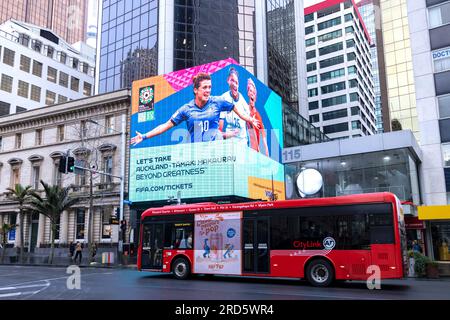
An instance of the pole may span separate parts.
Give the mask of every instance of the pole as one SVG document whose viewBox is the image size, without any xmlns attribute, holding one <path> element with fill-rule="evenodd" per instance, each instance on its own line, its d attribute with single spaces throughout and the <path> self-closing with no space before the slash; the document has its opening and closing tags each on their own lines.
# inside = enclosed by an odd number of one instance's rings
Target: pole
<svg viewBox="0 0 450 320">
<path fill-rule="evenodd" d="M 119 221 L 122 221 L 124 216 L 124 189 L 125 167 L 125 154 L 126 142 L 125 138 L 126 124 L 126 114 L 122 114 L 121 121 L 121 171 L 120 176 L 122 177 L 120 185 L 120 212 Z"/>
<path fill-rule="evenodd" d="M 88 259 L 89 263 L 92 262 L 92 253 L 93 245 L 92 247 L 93 241 L 93 220 L 94 222 L 93 215 L 93 174 L 91 170 L 90 173 L 90 178 L 89 199 L 89 222 L 88 239 L 89 251 L 89 255 Z"/>
</svg>

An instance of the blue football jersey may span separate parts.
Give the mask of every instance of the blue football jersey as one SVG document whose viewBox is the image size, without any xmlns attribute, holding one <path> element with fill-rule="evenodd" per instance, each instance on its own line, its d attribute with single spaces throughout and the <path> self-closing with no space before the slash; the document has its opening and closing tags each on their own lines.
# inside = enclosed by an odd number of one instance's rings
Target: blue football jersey
<svg viewBox="0 0 450 320">
<path fill-rule="evenodd" d="M 198 107 L 193 100 L 179 108 L 172 116 L 170 119 L 175 126 L 186 120 L 188 129 L 191 138 L 191 142 L 202 142 L 213 141 L 222 137 L 218 137 L 219 129 L 218 131 L 221 113 L 225 112 L 229 112 L 234 109 L 234 104 L 227 101 L 219 97 L 211 96 L 203 108 Z"/>
</svg>

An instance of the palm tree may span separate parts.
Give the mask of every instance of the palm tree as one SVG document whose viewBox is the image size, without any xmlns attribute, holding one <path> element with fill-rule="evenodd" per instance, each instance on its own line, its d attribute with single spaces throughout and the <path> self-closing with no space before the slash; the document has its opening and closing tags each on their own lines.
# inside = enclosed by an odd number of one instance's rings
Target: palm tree
<svg viewBox="0 0 450 320">
<path fill-rule="evenodd" d="M 28 204 L 31 199 L 31 196 L 33 192 L 32 187 L 30 186 L 23 187 L 21 184 L 16 184 L 14 188 L 8 188 L 6 189 L 12 193 L 8 197 L 13 201 L 18 202 L 19 206 L 19 210 L 20 222 L 19 226 L 20 228 L 20 252 L 19 261 L 23 263 L 24 241 L 24 214 Z"/>
<path fill-rule="evenodd" d="M 41 180 L 40 182 L 44 188 L 45 193 L 45 197 L 43 198 L 36 193 L 32 194 L 31 208 L 36 212 L 42 214 L 50 219 L 51 227 L 51 251 L 49 259 L 49 264 L 52 264 L 54 253 L 54 244 L 56 232 L 56 229 L 61 213 L 80 201 L 80 198 L 75 198 L 69 197 L 69 191 L 70 187 L 63 188 L 56 185 L 50 186 Z"/>
<path fill-rule="evenodd" d="M 4 224 L 0 226 L 0 231 L 1 243 L 3 248 L 2 250 L 2 254 L 0 259 L 0 263 L 3 263 L 7 248 L 7 237 L 8 233 L 16 227 L 14 224 L 2 223 Z"/>
</svg>

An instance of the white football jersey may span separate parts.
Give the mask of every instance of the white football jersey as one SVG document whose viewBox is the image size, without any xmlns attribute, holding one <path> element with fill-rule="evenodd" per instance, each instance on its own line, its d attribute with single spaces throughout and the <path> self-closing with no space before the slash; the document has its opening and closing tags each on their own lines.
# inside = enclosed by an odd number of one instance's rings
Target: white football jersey
<svg viewBox="0 0 450 320">
<path fill-rule="evenodd" d="M 248 138 L 247 125 L 246 121 L 240 118 L 233 110 L 223 115 L 222 114 L 220 118 L 224 120 L 224 132 L 231 132 L 235 130 L 239 130 L 239 134 L 231 139 L 239 140 L 242 145 L 248 146 Z M 245 114 L 249 117 L 249 108 L 247 103 L 240 92 L 237 101 L 233 98 L 230 91 L 227 91 L 220 97 L 227 101 L 234 104 L 241 114 Z"/>
</svg>

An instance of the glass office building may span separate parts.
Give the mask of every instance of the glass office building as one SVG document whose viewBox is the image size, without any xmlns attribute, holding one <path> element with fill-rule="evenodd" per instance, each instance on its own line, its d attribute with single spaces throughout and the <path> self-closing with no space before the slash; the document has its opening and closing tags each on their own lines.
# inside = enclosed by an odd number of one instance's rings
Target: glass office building
<svg viewBox="0 0 450 320">
<path fill-rule="evenodd" d="M 0 25 L 10 19 L 13 19 L 50 29 L 70 44 L 80 41 L 86 41 L 87 35 L 88 0 L 2 0 L 0 3 Z"/>
<path fill-rule="evenodd" d="M 231 57 L 256 75 L 255 19 L 255 0 L 237 1 L 229 1 L 225 0 L 213 1 L 175 0 L 173 5 L 155 0 L 136 0 L 132 1 L 118 0 L 103 0 L 99 58 L 99 93 L 108 92 L 131 86 L 132 81 L 156 75 L 162 70 L 158 64 L 162 61 L 171 60 L 170 66 L 164 72 L 174 71 Z M 159 21 L 162 15 L 161 10 L 173 17 L 173 25 L 171 19 L 164 16 L 165 21 Z M 172 56 L 160 56 L 160 52 L 168 53 Z M 163 32 L 162 27 L 167 27 Z"/>
<path fill-rule="evenodd" d="M 117 0 L 104 0 L 102 3 L 102 17 L 100 41 L 99 88 L 99 93 L 111 92 L 126 87 L 131 87 L 131 81 L 144 78 L 157 74 L 157 46 L 158 0 L 152 0 L 133 1 Z"/>
<path fill-rule="evenodd" d="M 419 129 L 416 106 L 416 101 L 411 48 L 406 0 L 400 0 L 396 1 L 388 0 L 381 0 L 382 24 L 383 39 L 384 44 L 389 107 L 391 120 L 397 119 L 402 126 L 402 129 L 411 129 L 416 135 L 416 139 L 421 140 L 418 135 Z"/>
<path fill-rule="evenodd" d="M 295 14 L 294 1 L 290 0 L 266 0 L 267 20 L 267 31 L 268 77 L 269 86 L 281 96 L 286 103 L 297 111 L 299 107 L 298 90 L 297 65 L 297 57 L 295 25 Z"/>
</svg>

